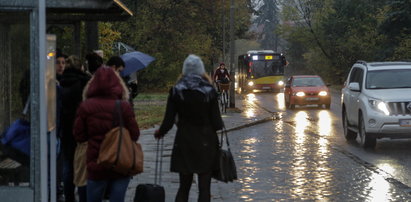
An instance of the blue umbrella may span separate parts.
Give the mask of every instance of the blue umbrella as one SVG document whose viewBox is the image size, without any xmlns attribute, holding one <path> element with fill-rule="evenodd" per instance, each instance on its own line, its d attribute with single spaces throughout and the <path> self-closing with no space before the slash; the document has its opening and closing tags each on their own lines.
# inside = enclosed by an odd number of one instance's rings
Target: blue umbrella
<svg viewBox="0 0 411 202">
<path fill-rule="evenodd" d="M 127 76 L 148 66 L 151 62 L 155 60 L 155 58 L 151 56 L 141 52 L 137 51 L 133 51 L 133 52 L 126 53 L 122 55 L 121 56 L 125 63 L 125 67 L 123 71 L 121 72 L 122 76 Z"/>
</svg>

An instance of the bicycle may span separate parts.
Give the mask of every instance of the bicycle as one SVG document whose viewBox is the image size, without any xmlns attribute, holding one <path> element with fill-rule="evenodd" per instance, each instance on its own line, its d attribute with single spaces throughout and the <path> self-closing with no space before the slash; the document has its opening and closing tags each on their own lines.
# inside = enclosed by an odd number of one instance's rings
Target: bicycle
<svg viewBox="0 0 411 202">
<path fill-rule="evenodd" d="M 230 85 L 230 83 L 225 84 L 221 83 L 218 83 L 220 91 L 219 99 L 221 110 L 222 113 L 226 113 L 226 109 L 227 109 L 229 103 L 229 99 L 228 92 Z"/>
</svg>

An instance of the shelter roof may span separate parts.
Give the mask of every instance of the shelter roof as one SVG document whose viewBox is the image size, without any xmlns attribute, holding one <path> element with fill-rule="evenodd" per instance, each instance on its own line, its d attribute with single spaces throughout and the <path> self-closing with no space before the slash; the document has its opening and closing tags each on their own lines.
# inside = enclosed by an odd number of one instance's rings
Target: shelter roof
<svg viewBox="0 0 411 202">
<path fill-rule="evenodd" d="M 129 17 L 133 16 L 133 12 L 123 3 L 119 0 L 46 0 L 47 14 L 47 19 L 48 23 L 71 23 L 79 21 L 119 21 L 127 19 Z"/>
</svg>

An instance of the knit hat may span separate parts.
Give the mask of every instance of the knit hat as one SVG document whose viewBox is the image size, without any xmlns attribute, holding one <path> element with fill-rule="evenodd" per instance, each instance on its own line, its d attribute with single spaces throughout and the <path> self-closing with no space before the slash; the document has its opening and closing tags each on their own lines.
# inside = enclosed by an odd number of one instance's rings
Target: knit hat
<svg viewBox="0 0 411 202">
<path fill-rule="evenodd" d="M 197 56 L 193 54 L 190 54 L 185 60 L 184 62 L 182 71 L 183 75 L 189 75 L 191 74 L 202 75 L 206 72 L 205 71 L 204 65 L 200 57 Z"/>
</svg>

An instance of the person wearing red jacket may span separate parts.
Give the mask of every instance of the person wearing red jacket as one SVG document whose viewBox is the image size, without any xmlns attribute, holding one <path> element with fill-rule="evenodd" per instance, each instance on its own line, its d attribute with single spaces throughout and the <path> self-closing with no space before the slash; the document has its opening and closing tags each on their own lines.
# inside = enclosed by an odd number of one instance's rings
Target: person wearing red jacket
<svg viewBox="0 0 411 202">
<path fill-rule="evenodd" d="M 116 100 L 121 100 L 121 107 L 124 125 L 129 131 L 132 140 L 136 142 L 140 134 L 133 110 L 128 100 L 128 90 L 118 74 L 110 68 L 98 68 L 94 75 L 83 91 L 83 101 L 78 108 L 73 131 L 75 140 L 80 143 L 87 141 L 88 145 L 86 154 L 87 160 L 87 202 L 98 202 L 102 201 L 105 190 L 108 186 L 110 195 L 110 201 L 124 201 L 126 191 L 130 180 L 130 176 L 125 176 L 97 164 L 97 160 L 99 153 L 101 144 L 104 139 L 106 133 L 113 128 L 115 105 Z"/>
<path fill-rule="evenodd" d="M 225 67 L 225 65 L 222 61 L 219 66 L 216 70 L 213 76 L 213 79 L 216 84 L 218 92 L 220 92 L 220 88 L 219 85 L 220 83 L 224 84 L 228 84 L 230 81 L 230 75 L 228 71 Z"/>
</svg>

